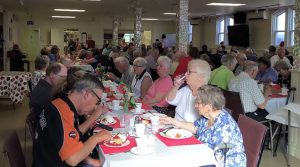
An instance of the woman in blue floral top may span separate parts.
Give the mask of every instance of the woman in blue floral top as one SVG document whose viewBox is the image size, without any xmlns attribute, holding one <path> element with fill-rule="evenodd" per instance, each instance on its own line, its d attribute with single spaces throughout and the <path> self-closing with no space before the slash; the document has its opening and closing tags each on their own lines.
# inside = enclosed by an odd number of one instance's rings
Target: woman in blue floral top
<svg viewBox="0 0 300 167">
<path fill-rule="evenodd" d="M 225 104 L 225 99 L 222 92 L 219 88 L 207 85 L 202 87 L 198 91 L 197 98 L 195 102 L 195 106 L 198 110 L 199 114 L 201 115 L 200 118 L 193 123 L 189 122 L 183 122 L 169 117 L 161 118 L 161 123 L 168 124 L 172 124 L 178 127 L 191 131 L 198 139 L 200 142 L 207 143 L 209 147 L 213 149 L 217 146 L 222 143 L 233 144 L 234 148 L 230 148 L 226 154 L 226 167 L 246 167 L 246 157 L 244 148 L 242 135 L 239 128 L 237 124 L 234 120 L 226 110 L 222 109 Z"/>
</svg>

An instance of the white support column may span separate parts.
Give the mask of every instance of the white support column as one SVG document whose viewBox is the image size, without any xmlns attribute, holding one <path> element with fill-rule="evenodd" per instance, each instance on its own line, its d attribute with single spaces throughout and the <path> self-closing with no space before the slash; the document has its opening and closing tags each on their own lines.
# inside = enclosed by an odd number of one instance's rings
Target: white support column
<svg viewBox="0 0 300 167">
<path fill-rule="evenodd" d="M 113 24 L 112 22 L 113 26 L 113 34 L 112 45 L 114 46 L 118 46 L 118 41 L 119 43 L 118 38 L 118 34 L 120 23 L 120 18 L 118 16 L 114 16 L 113 19 Z"/>
<path fill-rule="evenodd" d="M 135 8 L 135 27 L 134 34 L 135 44 L 138 48 L 141 45 L 142 39 L 141 40 L 142 36 L 142 8 Z"/>
<path fill-rule="evenodd" d="M 189 0 L 178 0 L 177 15 L 177 32 L 176 30 L 177 45 L 178 49 L 187 53 L 188 47 L 188 10 Z"/>
</svg>

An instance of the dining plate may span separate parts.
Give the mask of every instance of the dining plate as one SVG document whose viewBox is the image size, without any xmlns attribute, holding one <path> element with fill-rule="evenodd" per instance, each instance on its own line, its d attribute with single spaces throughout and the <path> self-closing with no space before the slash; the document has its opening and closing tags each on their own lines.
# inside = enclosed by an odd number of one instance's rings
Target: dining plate
<svg viewBox="0 0 300 167">
<path fill-rule="evenodd" d="M 112 125 L 116 123 L 117 122 L 112 116 L 108 115 L 104 116 L 101 116 L 97 121 L 101 123 L 101 124 L 108 125 Z"/>
<path fill-rule="evenodd" d="M 131 153 L 138 155 L 146 155 L 150 154 L 154 152 L 154 149 L 150 148 L 144 149 L 146 150 L 142 152 L 138 152 L 137 149 L 137 147 L 133 147 L 130 151 L 131 151 Z"/>
<path fill-rule="evenodd" d="M 159 134 L 164 137 L 172 139 L 183 139 L 188 138 L 193 136 L 193 134 L 191 132 L 184 129 L 180 129 L 174 128 L 176 129 L 172 129 L 160 132 Z"/>
<path fill-rule="evenodd" d="M 104 143 L 105 146 L 110 147 L 124 147 L 129 145 L 130 143 L 130 142 L 125 135 L 119 134 L 114 136 L 109 140 L 106 140 Z"/>
<path fill-rule="evenodd" d="M 164 114 L 151 112 L 151 113 L 148 112 L 140 116 L 142 118 L 148 120 L 150 120 L 150 117 L 154 116 L 165 117 L 167 116 Z"/>
<path fill-rule="evenodd" d="M 133 113 L 137 114 L 141 114 L 145 112 L 145 110 L 143 109 L 140 110 L 140 112 L 136 112 L 135 109 L 134 109 L 129 110 Z"/>
</svg>

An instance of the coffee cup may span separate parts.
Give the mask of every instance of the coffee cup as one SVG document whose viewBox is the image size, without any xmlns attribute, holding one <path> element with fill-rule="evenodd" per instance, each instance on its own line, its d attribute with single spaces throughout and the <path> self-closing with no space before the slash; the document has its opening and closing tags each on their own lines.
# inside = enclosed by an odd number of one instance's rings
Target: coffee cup
<svg viewBox="0 0 300 167">
<path fill-rule="evenodd" d="M 140 113 L 141 112 L 142 104 L 143 103 L 136 103 L 135 113 Z"/>
<path fill-rule="evenodd" d="M 120 100 L 113 100 L 112 103 L 112 110 L 116 110 L 114 111 L 119 110 L 120 106 L 119 108 L 120 102 Z"/>
<path fill-rule="evenodd" d="M 136 149 L 137 147 L 137 152 L 143 153 L 144 152 L 148 149 L 147 138 L 143 137 L 139 138 L 136 138 L 136 142 L 137 146 Z"/>
<path fill-rule="evenodd" d="M 143 137 L 145 132 L 145 124 L 141 123 L 137 124 L 135 124 L 135 127 L 136 137 Z"/>
<path fill-rule="evenodd" d="M 281 94 L 284 95 L 288 95 L 288 88 L 283 88 L 285 87 L 281 88 Z"/>
<path fill-rule="evenodd" d="M 157 116 L 152 116 L 150 117 L 151 123 L 151 128 L 153 133 L 154 133 L 158 132 L 159 126 L 159 117 Z"/>
</svg>

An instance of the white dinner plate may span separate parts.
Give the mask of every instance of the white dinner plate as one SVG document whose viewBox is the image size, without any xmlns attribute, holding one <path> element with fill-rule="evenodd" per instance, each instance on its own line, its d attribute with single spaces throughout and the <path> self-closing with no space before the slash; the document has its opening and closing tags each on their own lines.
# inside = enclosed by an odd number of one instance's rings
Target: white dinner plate
<svg viewBox="0 0 300 167">
<path fill-rule="evenodd" d="M 135 114 L 141 114 L 145 112 L 145 110 L 143 109 L 140 110 L 140 112 L 135 112 L 135 109 L 131 109 L 130 111 Z"/>
<path fill-rule="evenodd" d="M 116 123 L 117 122 L 112 116 L 108 115 L 104 116 L 101 116 L 97 121 L 101 123 L 101 124 L 108 125 L 112 125 Z"/>
<path fill-rule="evenodd" d="M 191 132 L 184 129 L 169 129 L 171 130 L 167 130 L 167 132 L 162 131 L 162 132 L 159 133 L 161 136 L 172 139 L 183 139 L 188 138 L 193 136 L 193 134 Z"/>
<path fill-rule="evenodd" d="M 159 113 L 155 113 L 152 111 L 151 110 L 152 114 L 150 113 L 146 113 L 142 115 L 141 114 L 141 118 L 145 119 L 150 120 L 150 117 L 154 116 L 165 117 L 167 116 L 164 114 Z"/>
<path fill-rule="evenodd" d="M 110 110 L 114 110 L 113 109 L 112 105 L 108 105 L 108 107 Z M 119 106 L 119 110 L 123 110 L 123 106 Z"/>
<path fill-rule="evenodd" d="M 131 150 L 131 153 L 138 155 L 146 155 L 150 154 L 154 152 L 154 149 L 150 148 L 144 149 L 146 150 L 142 152 L 138 152 L 137 150 L 137 147 L 133 147 Z"/>
<path fill-rule="evenodd" d="M 120 145 L 115 145 L 112 143 L 110 143 L 110 140 L 105 141 L 104 144 L 105 146 L 110 147 L 124 147 L 129 145 L 130 143 L 130 141 L 129 140 L 125 140 L 127 139 L 125 135 L 119 134 L 118 136 L 122 139 L 123 143 Z"/>
</svg>

